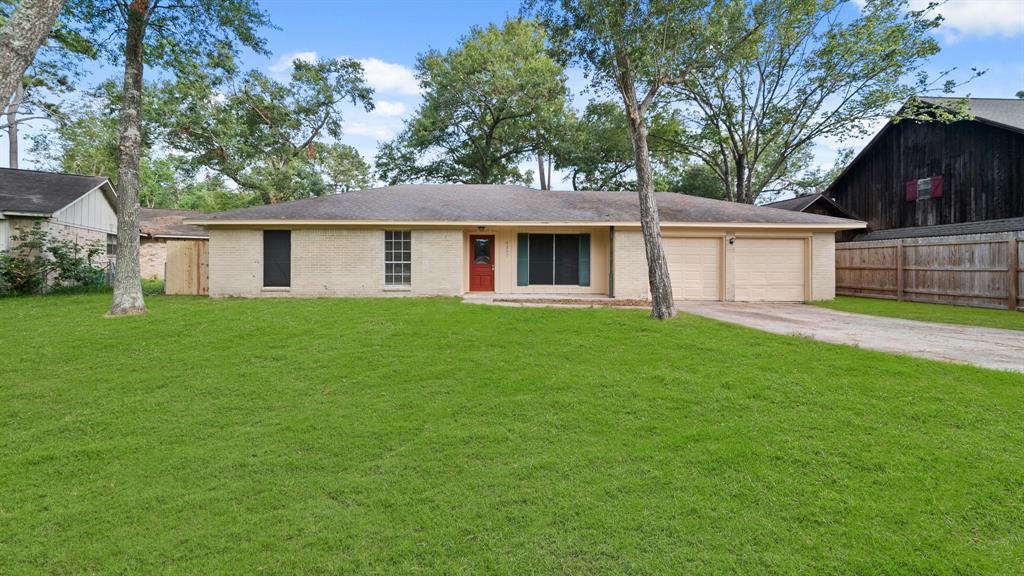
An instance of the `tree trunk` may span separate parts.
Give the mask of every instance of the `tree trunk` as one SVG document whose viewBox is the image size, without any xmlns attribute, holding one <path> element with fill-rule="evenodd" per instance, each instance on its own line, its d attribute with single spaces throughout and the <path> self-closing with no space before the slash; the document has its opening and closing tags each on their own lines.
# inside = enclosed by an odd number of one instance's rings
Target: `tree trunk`
<svg viewBox="0 0 1024 576">
<path fill-rule="evenodd" d="M 18 169 L 19 151 L 19 139 L 17 119 L 18 110 L 24 99 L 24 86 L 23 82 L 19 82 L 16 89 L 14 97 L 10 103 L 7 110 L 7 119 L 9 146 L 9 168 L 14 169 Z"/>
<path fill-rule="evenodd" d="M 736 155 L 736 180 L 735 182 L 734 201 L 740 203 L 745 202 L 744 197 L 744 193 L 745 181 L 747 176 L 746 169 L 746 159 L 744 154 L 741 153 Z"/>
<path fill-rule="evenodd" d="M 549 190 L 553 189 L 552 188 L 552 170 L 553 160 L 551 156 L 548 156 L 547 161 L 547 185 Z"/>
<path fill-rule="evenodd" d="M 47 38 L 57 17 L 64 5 L 64 0 L 22 0 L 17 6 L 7 23 L 0 27 L 0 102 L 9 102 L 28 67 L 32 62 L 38 48 Z"/>
<path fill-rule="evenodd" d="M 634 151 L 640 209 L 640 216 L 648 267 L 649 283 L 652 301 L 651 317 L 658 319 L 667 319 L 677 316 L 666 257 L 663 248 L 659 214 L 653 189 L 653 177 L 647 142 L 647 128 L 637 109 L 629 111 L 629 122 L 630 134 Z"/>
<path fill-rule="evenodd" d="M 123 88 L 123 104 L 120 121 L 118 177 L 118 235 L 113 302 L 109 315 L 145 314 L 146 310 L 141 287 L 139 253 L 139 168 L 141 151 L 143 64 L 143 46 L 149 0 L 133 0 L 128 10 Z"/>
<path fill-rule="evenodd" d="M 545 170 L 543 154 L 539 153 L 538 154 L 539 179 L 540 185 L 540 189 L 545 190 L 549 189 L 545 177 Z"/>
</svg>

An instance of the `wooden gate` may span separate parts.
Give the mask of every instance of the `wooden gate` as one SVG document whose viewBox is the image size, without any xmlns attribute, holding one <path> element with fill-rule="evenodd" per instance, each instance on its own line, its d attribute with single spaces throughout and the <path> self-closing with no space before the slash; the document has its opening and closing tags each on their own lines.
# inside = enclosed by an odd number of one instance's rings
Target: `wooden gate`
<svg viewBox="0 0 1024 576">
<path fill-rule="evenodd" d="M 209 291 L 208 274 L 208 240 L 168 240 L 165 267 L 165 293 L 169 295 L 208 295 Z"/>
</svg>

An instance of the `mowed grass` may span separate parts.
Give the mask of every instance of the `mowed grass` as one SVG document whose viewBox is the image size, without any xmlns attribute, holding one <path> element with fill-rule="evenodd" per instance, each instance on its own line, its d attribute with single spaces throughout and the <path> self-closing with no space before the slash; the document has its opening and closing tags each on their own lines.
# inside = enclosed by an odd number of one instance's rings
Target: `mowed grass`
<svg viewBox="0 0 1024 576">
<path fill-rule="evenodd" d="M 895 318 L 1016 330 L 1024 330 L 1024 312 L 1018 311 L 924 303 L 870 298 L 839 296 L 835 300 L 815 302 L 820 306 L 840 311 Z"/>
<path fill-rule="evenodd" d="M 1024 376 L 889 355 L 768 334 L 690 316 L 657 323 L 636 310 L 525 309 L 467 305 L 452 299 L 304 300 L 221 300 L 151 297 L 148 317 L 104 319 L 108 294 L 0 300 L 0 572 L 11 574 L 153 573 L 174 574 L 767 574 L 1021 574 L 1024 562 Z"/>
</svg>

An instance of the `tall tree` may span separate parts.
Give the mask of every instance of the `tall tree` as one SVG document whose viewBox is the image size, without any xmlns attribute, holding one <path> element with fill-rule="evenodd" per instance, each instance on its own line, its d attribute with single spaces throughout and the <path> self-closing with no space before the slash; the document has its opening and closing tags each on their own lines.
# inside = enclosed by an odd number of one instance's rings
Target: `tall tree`
<svg viewBox="0 0 1024 576">
<path fill-rule="evenodd" d="M 654 177 L 648 143 L 648 115 L 666 86 L 682 83 L 694 69 L 706 65 L 701 55 L 709 39 L 710 14 L 718 3 L 693 0 L 650 0 L 642 3 L 625 0 L 527 0 L 525 8 L 535 12 L 551 31 L 556 51 L 563 59 L 583 65 L 596 89 L 615 89 L 622 100 L 634 154 L 634 163 L 652 303 L 652 318 L 667 319 L 677 315 L 661 237 L 660 220 L 654 194 Z"/>
<path fill-rule="evenodd" d="M 690 105 L 683 107 L 689 137 L 678 142 L 685 152 L 699 157 L 716 172 L 732 201 L 754 203 L 763 192 L 781 189 L 789 183 L 801 180 L 810 158 L 808 151 L 816 139 L 828 138 L 840 141 L 865 134 L 878 119 L 886 118 L 912 96 L 940 87 L 921 72 L 921 66 L 940 49 L 931 33 L 942 20 L 930 7 L 913 11 L 910 0 L 729 0 L 719 13 L 721 41 L 709 43 L 700 49 L 711 56 L 712 66 L 695 69 L 683 82 L 674 84 L 669 90 Z M 949 92 L 956 85 L 947 81 L 941 87 Z"/>
<path fill-rule="evenodd" d="M 626 116 L 620 103 L 613 101 L 590 102 L 581 116 L 570 114 L 558 132 L 558 140 L 555 147 L 554 160 L 555 167 L 566 174 L 573 190 L 636 190 L 635 158 Z M 676 139 L 681 127 L 674 114 L 664 108 L 652 112 L 648 120 L 649 139 L 651 143 L 652 165 L 656 168 L 670 164 L 681 159 L 674 147 L 658 148 L 657 142 Z"/>
<path fill-rule="evenodd" d="M 532 175 L 519 169 L 519 163 L 533 156 L 549 153 L 551 144 L 546 135 L 565 109 L 567 93 L 563 68 L 546 53 L 545 33 L 537 23 L 525 20 L 508 20 L 503 26 L 491 25 L 485 28 L 474 28 L 458 47 L 445 52 L 431 51 L 419 57 L 417 67 L 418 77 L 425 92 L 423 103 L 397 139 L 380 146 L 376 161 L 378 178 L 390 183 L 417 181 L 479 183 L 532 183 Z"/>
<path fill-rule="evenodd" d="M 94 36 L 115 35 L 121 38 L 120 49 L 112 52 L 113 59 L 124 64 L 122 107 L 120 117 L 119 155 L 117 175 L 118 201 L 118 243 L 113 302 L 109 315 L 141 314 L 146 312 L 140 281 L 138 222 L 139 203 L 139 169 L 142 150 L 142 124 L 143 72 L 146 64 L 168 69 L 178 75 L 194 73 L 199 69 L 199 63 L 231 66 L 239 44 L 261 53 L 266 53 L 264 42 L 258 35 L 258 29 L 270 25 L 267 17 L 252 0 L 74 0 L 73 13 Z"/>
<path fill-rule="evenodd" d="M 22 0 L 9 18 L 0 25 L 0 102 L 5 104 L 9 102 L 27 68 L 32 62 L 39 47 L 44 43 L 64 5 L 66 0 Z"/>
<path fill-rule="evenodd" d="M 337 193 L 369 188 L 373 183 L 371 167 L 354 147 L 336 142 L 328 144 L 318 144 L 315 161 L 318 170 L 324 177 L 332 191 Z"/>
<path fill-rule="evenodd" d="M 43 45 L 38 49 L 35 57 L 18 84 L 13 97 L 6 108 L 6 112 L 0 119 L 0 128 L 8 131 L 9 153 L 8 167 L 19 168 L 19 131 L 25 125 L 41 121 L 58 121 L 65 117 L 67 95 L 74 90 L 82 72 L 81 65 L 83 60 L 97 58 L 97 49 L 93 42 L 58 19 Z M 17 5 L 17 0 L 0 0 L 0 22 L 6 21 Z"/>
<path fill-rule="evenodd" d="M 339 156 L 357 151 L 332 147 L 329 141 L 342 138 L 343 106 L 356 105 L 372 111 L 372 90 L 366 84 L 362 67 L 356 60 L 340 58 L 313 62 L 295 61 L 291 79 L 288 83 L 279 82 L 253 70 L 237 80 L 231 79 L 223 86 L 183 79 L 164 87 L 181 106 L 167 113 L 168 144 L 191 155 L 193 164 L 212 170 L 236 183 L 241 189 L 258 194 L 264 204 L 324 194 L 333 188 L 354 185 L 337 179 Z M 322 153 L 330 156 L 320 159 Z"/>
</svg>

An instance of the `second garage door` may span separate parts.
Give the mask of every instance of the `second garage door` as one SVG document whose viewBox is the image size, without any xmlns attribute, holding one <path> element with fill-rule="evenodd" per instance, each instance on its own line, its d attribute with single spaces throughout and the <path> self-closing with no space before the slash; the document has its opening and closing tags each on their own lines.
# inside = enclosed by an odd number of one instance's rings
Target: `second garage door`
<svg viewBox="0 0 1024 576">
<path fill-rule="evenodd" d="M 740 301 L 805 301 L 805 240 L 800 238 L 737 238 L 735 245 L 735 300 Z"/>
<path fill-rule="evenodd" d="M 694 238 L 664 238 L 664 245 L 675 299 L 704 300 L 720 300 L 721 272 L 721 257 L 722 237 L 696 237 Z"/>
</svg>

